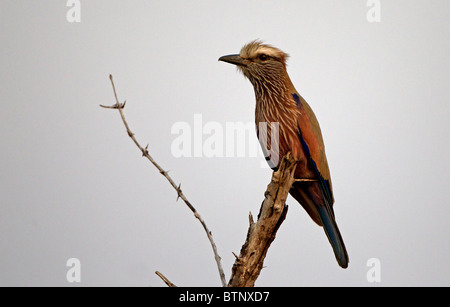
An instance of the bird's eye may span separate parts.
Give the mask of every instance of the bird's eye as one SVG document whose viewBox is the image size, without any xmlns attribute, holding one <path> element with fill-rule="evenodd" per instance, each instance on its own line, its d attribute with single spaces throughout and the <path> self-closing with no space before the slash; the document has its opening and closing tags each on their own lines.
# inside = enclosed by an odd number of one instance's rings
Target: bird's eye
<svg viewBox="0 0 450 307">
<path fill-rule="evenodd" d="M 269 57 L 265 54 L 261 54 L 260 56 L 259 54 L 259 59 L 262 61 L 266 61 L 268 58 Z"/>
</svg>

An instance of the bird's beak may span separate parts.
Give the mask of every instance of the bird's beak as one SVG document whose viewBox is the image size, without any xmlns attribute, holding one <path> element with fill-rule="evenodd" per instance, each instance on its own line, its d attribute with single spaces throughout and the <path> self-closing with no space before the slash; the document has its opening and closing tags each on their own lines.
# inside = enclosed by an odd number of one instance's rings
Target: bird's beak
<svg viewBox="0 0 450 307">
<path fill-rule="evenodd" d="M 219 61 L 223 61 L 229 63 L 240 66 L 247 66 L 245 62 L 244 64 L 244 59 L 238 54 L 235 54 L 231 55 L 226 55 L 219 58 Z"/>
</svg>

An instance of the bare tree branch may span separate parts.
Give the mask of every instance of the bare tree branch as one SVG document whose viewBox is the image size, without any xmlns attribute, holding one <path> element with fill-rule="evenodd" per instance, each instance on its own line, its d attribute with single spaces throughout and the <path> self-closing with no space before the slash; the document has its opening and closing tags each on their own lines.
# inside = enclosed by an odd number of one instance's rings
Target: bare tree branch
<svg viewBox="0 0 450 307">
<path fill-rule="evenodd" d="M 295 170 L 296 163 L 289 152 L 282 160 L 279 170 L 273 173 L 271 181 L 265 193 L 265 199 L 260 209 L 257 222 L 253 223 L 253 218 L 250 213 L 249 220 L 250 225 L 249 227 L 246 240 L 241 250 L 239 257 L 237 257 L 232 268 L 232 275 L 228 284 L 229 287 L 252 287 L 259 275 L 263 267 L 263 263 L 270 245 L 274 239 L 277 231 L 286 216 L 288 207 L 285 203 L 290 189 L 295 180 L 293 175 Z"/>
<path fill-rule="evenodd" d="M 205 231 L 212 247 L 219 272 L 220 278 L 223 286 L 225 287 L 226 285 L 225 277 L 221 263 L 221 258 L 218 254 L 217 248 L 212 236 L 211 232 L 208 228 L 206 224 L 198 212 L 193 206 L 187 199 L 183 193 L 181 189 L 181 183 L 177 186 L 170 176 L 169 176 L 167 171 L 163 170 L 150 155 L 148 151 L 148 145 L 144 148 L 139 144 L 134 135 L 130 129 L 128 124 L 125 118 L 123 110 L 125 106 L 126 102 L 120 105 L 117 95 L 112 75 L 110 75 L 110 80 L 113 88 L 116 104 L 109 106 L 99 105 L 104 108 L 117 109 L 120 114 L 128 135 L 133 141 L 137 147 L 141 150 L 143 156 L 148 159 L 169 182 L 176 191 L 177 193 L 177 201 L 180 197 L 193 213 L 195 217 L 199 220 Z"/>
<path fill-rule="evenodd" d="M 168 280 L 163 274 L 158 271 L 156 271 L 155 274 L 159 276 L 166 284 L 169 287 L 177 287 L 177 286 Z"/>
</svg>

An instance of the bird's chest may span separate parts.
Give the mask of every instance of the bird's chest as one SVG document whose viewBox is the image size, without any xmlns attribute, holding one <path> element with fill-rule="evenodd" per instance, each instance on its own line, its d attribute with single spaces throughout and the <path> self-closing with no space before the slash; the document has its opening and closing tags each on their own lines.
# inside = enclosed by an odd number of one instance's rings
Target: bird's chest
<svg viewBox="0 0 450 307">
<path fill-rule="evenodd" d="M 277 156 L 282 157 L 290 151 L 293 155 L 295 159 L 299 161 L 304 159 L 304 154 L 301 143 L 298 136 L 298 121 L 300 117 L 300 113 L 295 104 L 265 103 L 261 101 L 257 101 L 255 117 L 259 140 L 264 151 L 264 146 Z"/>
</svg>

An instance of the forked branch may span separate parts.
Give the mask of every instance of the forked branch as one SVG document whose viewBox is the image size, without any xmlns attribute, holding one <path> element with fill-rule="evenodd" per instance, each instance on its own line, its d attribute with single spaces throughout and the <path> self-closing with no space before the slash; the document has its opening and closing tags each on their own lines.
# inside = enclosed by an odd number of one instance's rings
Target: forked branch
<svg viewBox="0 0 450 307">
<path fill-rule="evenodd" d="M 310 179 L 294 179 L 294 174 L 296 162 L 289 152 L 282 160 L 278 171 L 273 173 L 271 182 L 269 184 L 265 193 L 265 198 L 261 206 L 257 222 L 255 223 L 251 214 L 249 217 L 249 227 L 245 243 L 242 247 L 239 256 L 235 255 L 236 259 L 232 269 L 232 275 L 228 284 L 229 287 L 246 287 L 253 286 L 263 267 L 263 263 L 271 243 L 272 243 L 279 228 L 286 216 L 288 207 L 285 203 L 290 189 L 294 182 L 305 181 L 303 182 L 315 181 Z M 114 83 L 111 74 L 110 78 L 116 100 L 116 104 L 109 106 L 100 105 L 104 108 L 117 109 L 120 114 L 128 135 L 140 150 L 143 156 L 147 158 L 169 182 L 175 190 L 177 194 L 177 201 L 180 197 L 193 213 L 195 217 L 199 220 L 205 231 L 212 247 L 219 272 L 220 278 L 223 286 L 227 286 L 221 263 L 221 259 L 219 255 L 211 233 L 198 212 L 186 198 L 181 189 L 181 185 L 176 185 L 166 171 L 162 169 L 150 155 L 148 151 L 148 144 L 145 148 L 141 146 L 130 129 L 123 112 L 126 103 L 119 103 Z M 176 287 L 164 275 L 157 271 L 156 274 L 170 287 Z"/>
</svg>

